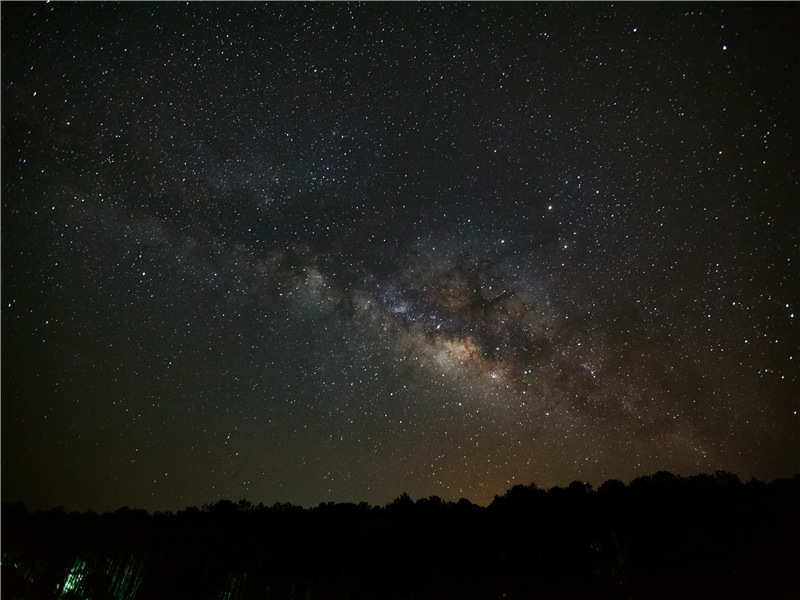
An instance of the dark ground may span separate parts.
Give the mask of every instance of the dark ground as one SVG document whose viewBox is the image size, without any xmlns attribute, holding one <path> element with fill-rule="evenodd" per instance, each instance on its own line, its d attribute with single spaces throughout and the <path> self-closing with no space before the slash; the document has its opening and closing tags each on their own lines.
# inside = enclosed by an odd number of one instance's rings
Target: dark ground
<svg viewBox="0 0 800 600">
<path fill-rule="evenodd" d="M 414 501 L 404 494 L 386 507 L 328 503 L 309 510 L 286 503 L 267 507 L 228 501 L 168 514 L 123 508 L 112 513 L 66 513 L 60 509 L 29 514 L 21 505 L 3 505 L 2 597 L 8 599 L 69 598 L 116 599 L 197 598 L 374 599 L 458 599 L 603 597 L 607 598 L 799 598 L 800 592 L 796 569 L 800 561 L 800 476 L 766 483 L 753 480 L 743 485 L 734 474 L 719 472 L 685 478 L 662 472 L 626 484 L 612 479 L 596 490 L 580 482 L 546 491 L 533 486 L 516 486 L 484 508 L 463 499 L 456 504 L 433 497 Z"/>
</svg>

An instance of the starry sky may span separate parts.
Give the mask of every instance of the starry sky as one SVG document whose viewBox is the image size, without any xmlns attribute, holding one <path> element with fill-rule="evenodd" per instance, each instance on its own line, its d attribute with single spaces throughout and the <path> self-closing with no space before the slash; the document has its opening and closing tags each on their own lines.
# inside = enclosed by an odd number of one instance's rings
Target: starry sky
<svg viewBox="0 0 800 600">
<path fill-rule="evenodd" d="M 2 4 L 2 498 L 35 508 L 172 510 L 227 499 L 312 506 L 324 501 L 386 503 L 401 494 L 485 503 L 517 483 L 549 487 L 579 480 L 594 484 L 667 470 L 686 476 L 718 469 L 767 480 L 800 471 L 799 201 L 800 11 L 797 4 L 184 4 Z"/>
</svg>

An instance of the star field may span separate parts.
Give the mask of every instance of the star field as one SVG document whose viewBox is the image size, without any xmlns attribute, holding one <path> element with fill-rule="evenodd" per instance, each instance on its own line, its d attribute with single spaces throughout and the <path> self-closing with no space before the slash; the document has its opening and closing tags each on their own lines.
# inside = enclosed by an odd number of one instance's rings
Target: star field
<svg viewBox="0 0 800 600">
<path fill-rule="evenodd" d="M 427 4 L 5 4 L 2 8 L 2 498 L 34 507 L 107 510 L 126 505 L 169 511 L 225 498 L 315 505 L 323 501 L 386 503 L 401 493 L 487 503 L 514 484 L 563 485 L 577 479 L 595 484 L 666 470 L 685 475 L 722 469 L 767 480 L 800 471 L 798 337 L 798 156 L 800 88 L 798 13 L 795 5 Z"/>
</svg>

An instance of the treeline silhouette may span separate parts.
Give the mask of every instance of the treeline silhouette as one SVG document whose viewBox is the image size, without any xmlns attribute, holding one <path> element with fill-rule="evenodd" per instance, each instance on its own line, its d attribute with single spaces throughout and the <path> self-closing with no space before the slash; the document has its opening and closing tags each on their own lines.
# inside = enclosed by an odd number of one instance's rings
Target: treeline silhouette
<svg viewBox="0 0 800 600">
<path fill-rule="evenodd" d="M 2 506 L 2 599 L 206 599 L 365 600 L 591 598 L 800 598 L 800 475 L 767 483 L 754 480 L 744 484 L 734 474 L 721 472 L 684 478 L 663 471 L 627 484 L 611 479 L 595 490 L 580 481 L 546 491 L 534 485 L 516 485 L 485 508 L 467 501 L 446 502 L 435 496 L 414 501 L 405 493 L 386 506 L 324 503 L 310 509 L 279 503 L 270 507 L 226 500 L 173 514 L 123 508 L 111 513 L 66 513 L 60 508 L 31 514 L 22 505 L 8 504 Z"/>
</svg>

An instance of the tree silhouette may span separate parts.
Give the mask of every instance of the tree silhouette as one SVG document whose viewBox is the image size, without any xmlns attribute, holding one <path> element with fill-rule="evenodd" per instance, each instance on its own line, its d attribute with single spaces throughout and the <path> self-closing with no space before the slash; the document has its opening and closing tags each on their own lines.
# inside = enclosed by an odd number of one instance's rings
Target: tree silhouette
<svg viewBox="0 0 800 600">
<path fill-rule="evenodd" d="M 277 503 L 270 507 L 226 500 L 177 512 L 152 514 L 126 507 L 110 513 L 66 513 L 63 508 L 31 513 L 18 503 L 2 506 L 2 597 L 32 599 L 57 597 L 147 599 L 263 598 L 354 599 L 583 597 L 589 595 L 612 598 L 727 597 L 800 597 L 796 566 L 800 561 L 800 476 L 766 483 L 753 480 L 744 485 L 735 475 L 721 471 L 684 478 L 664 471 L 635 479 L 629 485 L 610 479 L 595 491 L 582 481 L 544 491 L 535 485 L 515 485 L 484 509 L 463 498 L 455 503 L 433 496 L 413 501 L 405 492 L 384 508 L 360 504 L 323 503 L 312 509 Z"/>
</svg>

